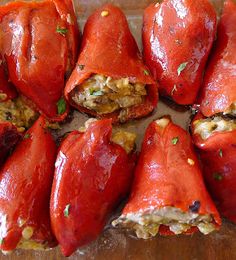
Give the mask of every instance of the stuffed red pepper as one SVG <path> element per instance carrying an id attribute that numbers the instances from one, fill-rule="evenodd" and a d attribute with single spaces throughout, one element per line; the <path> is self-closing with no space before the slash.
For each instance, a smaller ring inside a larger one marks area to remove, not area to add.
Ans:
<path id="1" fill-rule="evenodd" d="M 112 123 L 111 119 L 104 119 L 104 120 L 86 123 L 86 128 L 80 130 L 85 132 L 75 131 L 69 134 L 63 142 L 60 148 L 56 163 L 56 168 L 52 191 L 50 210 L 52 226 L 55 235 L 60 245 L 62 253 L 66 256 L 70 255 L 79 247 L 87 244 L 96 239 L 102 231 L 104 227 L 108 217 L 120 201 L 128 193 L 132 179 L 132 175 L 135 161 L 135 157 L 133 150 L 135 135 L 131 133 L 119 131 L 112 134 Z"/>
<path id="2" fill-rule="evenodd" d="M 15 146 L 20 139 L 21 135 L 17 130 L 17 129 L 15 126 L 8 122 L 2 123 L 4 122 L 0 122 L 0 168 L 9 153 Z"/>
<path id="3" fill-rule="evenodd" d="M 54 164 L 56 157 L 56 145 L 50 133 L 45 128 L 45 121 L 41 116 L 32 127 L 25 134 L 22 141 L 18 145 L 12 154 L 8 159 L 0 171 L 0 249 L 6 253 L 18 248 L 31 249 L 40 249 L 49 248 L 56 245 L 55 240 L 50 228 L 49 205 L 50 194 L 54 170 Z"/>
<path id="4" fill-rule="evenodd" d="M 102 118 L 113 118 L 113 122 L 124 122 L 130 119 L 139 118 L 145 116 L 154 110 L 157 104 L 158 96 L 157 86 L 143 62 L 136 43 L 129 29 L 127 21 L 125 16 L 119 8 L 111 5 L 105 5 L 90 16 L 85 26 L 83 37 L 81 50 L 78 60 L 77 65 L 67 83 L 65 91 L 65 96 L 70 103 L 80 111 Z"/>
<path id="5" fill-rule="evenodd" d="M 145 10 L 144 15 L 143 37 L 144 59 L 155 78 L 160 84 L 160 93 L 164 96 L 168 96 L 177 103 L 183 105 L 194 104 L 202 81 L 202 77 L 206 62 L 210 52 L 216 33 L 216 14 L 214 8 L 208 0 L 173 0 L 165 0 L 160 4 L 152 4 Z"/>
<path id="6" fill-rule="evenodd" d="M 13 2 L 0 7 L 0 17 L 1 47 L 2 56 L 5 58 L 9 73 L 9 77 L 19 92 L 31 100 L 36 106 L 37 110 L 53 121 L 59 121 L 64 119 L 68 110 L 64 99 L 63 98 L 63 93 L 66 75 L 70 73 L 75 65 L 78 42 L 78 31 L 76 19 L 72 6 L 72 1 L 68 0 L 47 0 L 42 2 Z"/>
<path id="7" fill-rule="evenodd" d="M 213 52 L 208 66 L 206 72 L 203 86 L 201 91 L 199 100 L 201 113 L 202 112 L 205 116 L 209 117 L 215 114 L 220 113 L 230 114 L 236 116 L 236 57 L 235 53 L 236 47 L 236 3 L 231 0 L 225 0 L 223 12 L 218 28 L 218 33 L 216 45 Z"/>
<path id="8" fill-rule="evenodd" d="M 191 139 L 188 133 L 177 125 L 173 124 L 169 118 L 162 118 L 150 124 L 146 132 L 142 147 L 141 153 L 136 170 L 134 183 L 132 189 L 131 195 L 120 217 L 112 223 L 113 225 L 129 229 L 135 232 L 137 237 L 146 239 L 154 236 L 159 233 L 164 235 L 169 234 L 174 234 L 191 233 L 200 230 L 203 234 L 207 234 L 217 229 L 221 224 L 221 220 L 217 211 L 204 185 L 203 179 L 198 160 L 193 147 Z"/>
<path id="9" fill-rule="evenodd" d="M 192 122 L 192 131 L 194 143 L 199 149 L 203 167 L 204 178 L 205 178 L 207 185 L 212 196 L 216 201 L 219 211 L 223 216 L 236 223 L 236 198 L 235 194 L 236 188 L 236 120 L 229 119 L 217 116 L 213 118 L 206 118 L 199 113 Z"/>

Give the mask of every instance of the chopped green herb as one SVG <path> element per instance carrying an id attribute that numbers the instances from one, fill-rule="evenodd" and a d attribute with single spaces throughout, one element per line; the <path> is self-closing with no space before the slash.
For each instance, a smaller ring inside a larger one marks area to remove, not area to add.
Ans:
<path id="1" fill-rule="evenodd" d="M 64 210 L 64 216 L 66 217 L 70 216 L 69 215 L 70 204 L 66 205 L 66 206 Z"/>
<path id="2" fill-rule="evenodd" d="M 24 139 L 26 139 L 30 138 L 30 134 L 28 132 L 26 135 L 25 133 Z"/>
<path id="3" fill-rule="evenodd" d="M 90 95 L 94 95 L 92 94 L 96 91 L 95 90 L 90 88 L 89 91 Z"/>
<path id="4" fill-rule="evenodd" d="M 178 76 L 180 76 L 181 72 L 185 69 L 188 63 L 189 62 L 185 62 L 181 64 L 180 65 L 177 70 Z"/>
<path id="5" fill-rule="evenodd" d="M 223 152 L 221 148 L 219 151 L 219 155 L 222 159 L 223 155 Z"/>
<path id="6" fill-rule="evenodd" d="M 4 238 L 0 238 L 0 244 L 1 246 L 4 242 Z"/>
<path id="7" fill-rule="evenodd" d="M 214 173 L 213 176 L 213 178 L 217 181 L 221 181 L 223 178 L 222 174 L 218 173 Z"/>
<path id="8" fill-rule="evenodd" d="M 143 71 L 144 75 L 149 75 L 150 74 L 148 70 L 145 70 Z"/>
<path id="9" fill-rule="evenodd" d="M 62 28 L 58 26 L 57 27 L 56 32 L 63 36 L 65 36 L 67 34 L 68 30 L 67 28 Z"/>
<path id="10" fill-rule="evenodd" d="M 171 92 L 172 97 L 173 96 L 175 91 L 177 91 L 177 85 L 175 84 Z"/>
<path id="11" fill-rule="evenodd" d="M 102 96 L 104 93 L 103 92 L 99 90 L 100 91 L 92 91 L 94 92 L 90 95 L 97 96 Z"/>
<path id="12" fill-rule="evenodd" d="M 180 138 L 176 137 L 172 139 L 172 144 L 175 145 L 178 143 L 179 139 Z"/>
<path id="13" fill-rule="evenodd" d="M 79 64 L 78 66 L 81 71 L 84 70 L 85 65 L 83 65 Z"/>
<path id="14" fill-rule="evenodd" d="M 66 103 L 64 99 L 62 98 L 57 102 L 57 106 L 58 114 L 61 115 L 66 111 Z"/>

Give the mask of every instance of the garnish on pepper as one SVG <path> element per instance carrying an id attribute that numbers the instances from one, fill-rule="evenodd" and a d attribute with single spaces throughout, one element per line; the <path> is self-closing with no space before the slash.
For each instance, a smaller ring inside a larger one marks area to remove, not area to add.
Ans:
<path id="1" fill-rule="evenodd" d="M 144 59 L 154 77 L 160 84 L 159 88 L 161 95 L 169 97 L 179 104 L 184 105 L 194 104 L 202 81 L 202 76 L 205 66 L 208 57 L 215 37 L 216 29 L 216 14 L 212 5 L 208 0 L 181 0 L 178 2 L 169 0 L 165 0 L 160 4 L 151 4 L 144 12 L 143 40 L 144 54 Z"/>
<path id="2" fill-rule="evenodd" d="M 221 220 L 217 211 L 205 187 L 202 176 L 198 160 L 193 147 L 190 135 L 184 130 L 178 126 L 173 124 L 169 118 L 164 117 L 150 124 L 145 135 L 140 156 L 136 170 L 131 195 L 121 215 L 117 220 L 113 221 L 113 225 L 129 229 L 136 232 L 137 237 L 146 239 L 154 236 L 159 233 L 164 235 L 175 234 L 194 233 L 198 228 L 202 233 L 207 234 L 217 229 L 221 224 Z M 172 140 L 178 135 L 178 141 L 174 146 Z M 194 164 L 188 162 L 190 157 Z"/>
<path id="3" fill-rule="evenodd" d="M 66 75 L 74 68 L 77 56 L 78 40 L 78 31 L 75 14 L 74 13 L 71 0 L 48 0 L 41 2 L 12 2 L 0 7 L 0 15 L 1 21 L 0 26 L 2 50 L 1 51 L 7 65 L 10 79 L 18 91 L 34 103 L 38 111 L 47 117 L 50 121 L 61 121 L 66 117 L 69 107 L 67 107 L 63 112 L 58 114 L 58 109 L 57 104 L 63 95 Z"/>
<path id="4" fill-rule="evenodd" d="M 71 255 L 77 248 L 87 244 L 96 239 L 102 231 L 108 218 L 112 211 L 117 205 L 128 193 L 132 179 L 135 160 L 135 156 L 132 150 L 134 145 L 134 138 L 133 134 L 124 132 L 123 135 L 119 132 L 112 134 L 112 123 L 111 119 L 105 119 L 98 122 L 93 119 L 88 122 L 85 128 L 80 130 L 84 132 L 75 131 L 69 134 L 63 142 L 60 148 L 56 162 L 56 166 L 51 198 L 50 212 L 53 231 L 60 245 L 62 253 L 66 256 Z"/>
<path id="5" fill-rule="evenodd" d="M 0 244 L 0 249 L 5 252 L 9 252 L 17 248 L 32 249 L 41 249 L 53 247 L 56 243 L 50 227 L 49 202 L 54 170 L 54 164 L 56 157 L 56 145 L 50 133 L 44 127 L 46 122 L 41 116 L 27 132 L 26 134 L 31 136 L 28 138 L 23 138 L 14 151 L 9 157 L 0 171 L 0 214 L 1 218 L 0 227 L 0 239 L 5 242 Z"/>
<path id="6" fill-rule="evenodd" d="M 210 192 L 212 196 L 215 200 L 218 207 L 219 211 L 223 216 L 236 223 L 236 197 L 235 195 L 236 185 L 236 120 L 227 119 L 222 117 L 206 118 L 200 113 L 195 116 L 195 117 L 192 123 L 192 130 L 193 140 L 196 146 L 198 147 L 203 167 L 203 174 Z"/>
<path id="7" fill-rule="evenodd" d="M 77 64 L 81 64 L 76 67 L 68 81 L 65 90 L 65 95 L 68 102 L 80 111 L 93 115 L 100 118 L 112 118 L 114 122 L 125 122 L 131 119 L 143 117 L 147 115 L 153 111 L 157 104 L 158 96 L 157 85 L 151 76 L 148 69 L 143 62 L 136 43 L 129 29 L 127 21 L 125 16 L 120 9 L 111 5 L 105 5 L 90 16 L 85 26 L 82 43 L 82 45 Z M 104 17 L 100 14 L 105 10 L 110 14 Z"/>
<path id="8" fill-rule="evenodd" d="M 222 16 L 218 26 L 218 31 L 216 44 L 211 56 L 205 75 L 204 80 L 203 86 L 201 90 L 199 98 L 198 103 L 200 103 L 200 109 L 203 114 L 208 117 L 212 116 L 215 114 L 221 113 L 230 114 L 236 116 L 236 57 L 235 53 L 236 47 L 236 4 L 231 0 L 225 0 L 224 7 Z"/>

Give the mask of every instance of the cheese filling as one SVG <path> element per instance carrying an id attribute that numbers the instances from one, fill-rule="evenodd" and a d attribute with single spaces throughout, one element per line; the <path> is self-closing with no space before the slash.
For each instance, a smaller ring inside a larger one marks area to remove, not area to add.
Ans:
<path id="1" fill-rule="evenodd" d="M 118 110 L 123 110 L 123 109 L 142 104 L 147 93 L 146 89 L 144 84 L 138 83 L 131 83 L 128 78 L 122 78 L 117 80 L 112 78 L 101 75 L 96 74 L 77 87 L 72 98 L 75 103 L 86 108 L 90 110 L 94 110 L 97 114 L 108 114 Z"/>
<path id="2" fill-rule="evenodd" d="M 133 214 L 121 215 L 118 219 L 113 221 L 112 224 L 115 227 L 121 227 L 130 230 L 134 231 L 138 238 L 148 239 L 157 235 L 159 231 L 160 225 L 164 225 L 169 227 L 170 231 L 177 235 L 184 233 L 193 227 L 197 227 L 201 233 L 206 234 L 210 233 L 216 229 L 215 225 L 212 223 L 213 219 L 211 215 L 201 215 L 197 213 L 188 212 L 184 212 L 177 208 L 171 207 L 163 207 L 163 208 L 146 213 L 142 212 Z"/>
<path id="3" fill-rule="evenodd" d="M 224 112 L 225 116 L 227 114 L 234 116 L 236 116 L 236 102 L 233 102 L 229 108 Z"/>
<path id="4" fill-rule="evenodd" d="M 225 132 L 232 131 L 236 129 L 236 120 L 233 120 L 225 119 L 221 117 L 217 116 L 217 117 L 197 120 L 193 122 L 194 126 L 194 134 L 199 134 L 203 140 L 204 140 L 210 137 L 213 133 L 218 132 Z"/>
<path id="5" fill-rule="evenodd" d="M 113 129 L 111 140 L 112 142 L 117 144 L 121 146 L 127 153 L 127 154 L 131 153 L 134 149 L 135 148 L 136 134 L 117 129 Z M 82 127 L 78 130 L 81 132 L 85 132 L 87 130 L 91 123 L 95 122 L 98 120 L 96 119 L 92 118 L 88 120 L 85 123 L 84 127 Z"/>
<path id="6" fill-rule="evenodd" d="M 37 118 L 38 114 L 28 106 L 25 103 L 21 97 L 16 98 L 18 99 L 13 100 L 9 100 L 5 102 L 0 102 L 0 122 L 6 122 L 6 121 L 10 122 L 18 128 L 18 130 L 24 132 L 25 128 L 29 128 Z"/>

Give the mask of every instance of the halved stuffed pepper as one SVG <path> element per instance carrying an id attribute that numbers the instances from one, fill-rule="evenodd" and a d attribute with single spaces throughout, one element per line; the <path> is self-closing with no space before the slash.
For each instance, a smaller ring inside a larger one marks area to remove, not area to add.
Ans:
<path id="1" fill-rule="evenodd" d="M 152 4 L 145 10 L 144 15 L 143 37 L 144 59 L 155 79 L 159 82 L 160 95 L 167 96 L 177 103 L 183 105 L 193 104 L 195 101 L 202 82 L 202 78 L 206 62 L 210 52 L 216 33 L 216 13 L 210 1 L 206 0 L 181 0 L 177 1 L 165 0 L 162 3 Z"/>
<path id="2" fill-rule="evenodd" d="M 194 143 L 199 149 L 201 159 L 203 167 L 203 174 L 210 192 L 215 201 L 220 213 L 225 217 L 236 223 L 236 198 L 235 194 L 236 188 L 236 120 L 217 116 L 212 118 L 206 118 L 199 113 L 194 119 L 192 123 L 192 131 Z"/>
<path id="3" fill-rule="evenodd" d="M 56 162 L 56 166 L 51 198 L 50 212 L 53 231 L 60 245 L 62 253 L 66 256 L 70 255 L 78 248 L 91 242 L 97 238 L 102 231 L 111 212 L 123 198 L 127 195 L 131 184 L 135 162 L 135 155 L 133 151 L 135 139 L 135 135 L 131 133 L 120 131 L 112 133 L 112 123 L 111 119 L 105 119 L 100 121 L 88 121 L 84 129 L 70 133 L 63 142 L 60 148 Z"/>
<path id="4" fill-rule="evenodd" d="M 89 18 L 85 26 L 83 37 L 81 50 L 78 60 L 77 65 L 67 83 L 65 90 L 65 95 L 70 104 L 82 112 L 84 112 L 100 118 L 112 118 L 114 122 L 125 122 L 131 119 L 143 117 L 147 115 L 153 111 L 157 104 L 158 96 L 157 86 L 143 62 L 136 43 L 131 33 L 125 16 L 119 8 L 111 5 L 105 5 L 97 10 Z"/>
<path id="5" fill-rule="evenodd" d="M 71 0 L 48 0 L 40 2 L 12 2 L 0 7 L 1 52 L 7 64 L 10 79 L 20 93 L 32 101 L 35 105 L 38 111 L 53 121 L 60 121 L 64 119 L 67 114 L 68 107 L 63 97 L 63 93 L 65 82 L 65 77 L 70 74 L 75 65 L 78 43 L 78 31 L 76 19 L 73 9 Z"/>
<path id="6" fill-rule="evenodd" d="M 207 234 L 219 228 L 221 224 L 221 220 L 215 206 L 210 197 L 205 187 L 197 156 L 196 156 L 190 136 L 186 131 L 171 122 L 169 118 L 165 117 L 150 124 L 146 132 L 142 147 L 141 153 L 136 170 L 134 183 L 132 189 L 131 195 L 121 215 L 118 219 L 113 221 L 113 225 L 134 231 L 137 237 L 147 239 L 155 236 L 159 233 L 165 235 L 191 233 L 198 230 L 204 234 Z"/>
<path id="7" fill-rule="evenodd" d="M 0 248 L 5 254 L 17 248 L 30 249 L 45 249 L 50 248 L 56 245 L 55 239 L 52 233 L 50 225 L 49 208 L 49 202 L 54 170 L 54 164 L 56 157 L 56 145 L 50 133 L 46 130 L 44 118 L 40 117 L 32 127 L 25 134 L 22 140 L 0 170 Z"/>
<path id="8" fill-rule="evenodd" d="M 205 74 L 204 83 L 199 97 L 200 109 L 203 114 L 208 117 L 212 116 L 219 113 L 229 114 L 235 116 L 236 116 L 236 59 L 235 51 L 236 47 L 236 3 L 231 0 L 225 0 L 224 7 L 221 19 L 218 26 L 218 32 L 216 44 L 211 56 L 211 58 Z"/>

